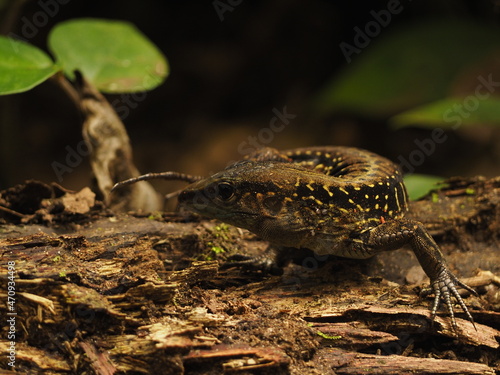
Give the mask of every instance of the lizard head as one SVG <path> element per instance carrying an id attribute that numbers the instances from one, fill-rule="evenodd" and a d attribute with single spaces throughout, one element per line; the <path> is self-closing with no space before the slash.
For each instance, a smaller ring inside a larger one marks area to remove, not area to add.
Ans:
<path id="1" fill-rule="evenodd" d="M 243 161 L 235 164 L 218 173 L 188 186 L 181 192 L 178 198 L 180 206 L 189 210 L 251 231 L 263 237 L 268 237 L 263 232 L 269 232 L 272 228 L 275 234 L 281 228 L 288 228 L 301 217 L 296 213 L 303 209 L 304 204 L 299 200 L 292 199 L 297 188 L 298 179 L 306 172 L 311 172 L 295 164 L 277 161 Z"/>

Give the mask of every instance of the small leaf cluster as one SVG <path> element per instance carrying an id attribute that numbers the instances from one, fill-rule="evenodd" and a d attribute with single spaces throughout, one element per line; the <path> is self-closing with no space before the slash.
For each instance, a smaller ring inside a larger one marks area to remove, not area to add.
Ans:
<path id="1" fill-rule="evenodd" d="M 133 25 L 128 22 L 87 18 L 67 21 L 58 24 L 51 31 L 48 38 L 48 47 L 54 59 L 42 50 L 21 40 L 8 37 L 0 37 L 0 95 L 19 93 L 29 90 L 60 72 L 72 81 L 76 70 L 80 71 L 87 80 L 102 92 L 113 93 L 124 93 L 150 90 L 161 84 L 170 72 L 167 60 L 160 50 Z"/>

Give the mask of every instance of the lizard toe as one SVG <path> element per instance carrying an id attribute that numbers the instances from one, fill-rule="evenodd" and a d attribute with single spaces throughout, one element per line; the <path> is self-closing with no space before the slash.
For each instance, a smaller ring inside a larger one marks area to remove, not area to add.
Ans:
<path id="1" fill-rule="evenodd" d="M 473 318 L 458 291 L 456 286 L 459 286 L 475 294 L 477 294 L 474 290 L 461 282 L 450 272 L 445 268 L 443 268 L 436 279 L 432 281 L 432 285 L 431 286 L 435 296 L 432 308 L 432 319 L 436 318 L 435 317 L 441 301 L 445 304 L 451 319 L 455 331 L 457 328 L 452 300 L 452 295 L 458 303 L 470 322 L 475 326 Z"/>

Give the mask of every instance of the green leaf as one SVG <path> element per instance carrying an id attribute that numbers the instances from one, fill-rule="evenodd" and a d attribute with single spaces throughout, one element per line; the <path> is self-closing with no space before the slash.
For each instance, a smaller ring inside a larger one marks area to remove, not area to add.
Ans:
<path id="1" fill-rule="evenodd" d="M 0 94 L 3 95 L 23 92 L 29 90 L 41 83 L 60 70 L 46 53 L 36 47 L 21 41 L 6 37 L 0 36 Z"/>
<path id="2" fill-rule="evenodd" d="M 388 25 L 380 34 L 370 39 L 368 46 L 359 49 L 359 54 L 350 55 L 352 62 L 320 92 L 314 103 L 316 113 L 324 115 L 340 111 L 353 112 L 370 117 L 386 117 L 410 108 L 447 97 L 456 77 L 479 60 L 489 56 L 500 47 L 500 29 L 495 26 L 478 24 L 469 20 L 449 19 L 438 19 L 400 26 Z M 353 31 L 353 39 L 344 41 L 355 47 Z"/>
<path id="3" fill-rule="evenodd" d="M 74 70 L 80 70 L 85 78 L 95 85 L 100 91 L 112 93 L 121 92 L 135 92 L 153 89 L 163 82 L 169 71 L 167 60 L 158 48 L 133 25 L 127 22 L 95 19 L 78 19 L 60 23 L 54 27 L 49 36 L 49 47 L 70 79 L 74 79 Z"/>
<path id="4" fill-rule="evenodd" d="M 431 128 L 438 126 L 442 128 L 451 128 L 456 129 L 460 126 L 465 125 L 493 125 L 500 126 L 500 98 L 496 97 L 489 97 L 485 99 L 480 99 L 474 96 L 470 96 L 465 98 L 448 98 L 409 110 L 395 116 L 390 119 L 391 124 L 398 128 L 414 125 Z"/>
<path id="5" fill-rule="evenodd" d="M 418 174 L 411 174 L 404 177 L 404 181 L 410 200 L 417 200 L 428 194 L 432 190 L 436 189 L 443 186 L 442 182 L 444 178 L 430 175 Z"/>

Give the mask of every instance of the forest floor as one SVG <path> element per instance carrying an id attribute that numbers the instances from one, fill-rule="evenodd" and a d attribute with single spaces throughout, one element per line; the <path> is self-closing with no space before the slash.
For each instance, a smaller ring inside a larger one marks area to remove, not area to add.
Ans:
<path id="1" fill-rule="evenodd" d="M 281 277 L 221 266 L 233 254 L 257 255 L 269 245 L 246 231 L 214 221 L 175 213 L 137 214 L 116 214 L 105 208 L 88 188 L 78 192 L 67 191 L 58 186 L 31 182 L 0 192 L 1 309 L 3 318 L 0 346 L 0 373 L 15 369 L 18 373 L 35 374 L 401 374 L 409 373 L 462 374 L 500 374 L 500 179 L 451 180 L 448 186 L 411 205 L 411 215 L 424 223 L 441 247 L 452 271 L 466 283 L 478 291 L 478 297 L 464 291 L 464 299 L 475 321 L 475 327 L 456 306 L 458 331 L 453 330 L 447 312 L 442 308 L 433 322 L 430 316 L 432 297 L 421 297 L 418 292 L 429 282 L 409 248 L 385 253 L 365 261 L 331 257 L 326 260 L 310 259 L 305 266 L 289 265 Z"/>

